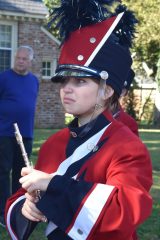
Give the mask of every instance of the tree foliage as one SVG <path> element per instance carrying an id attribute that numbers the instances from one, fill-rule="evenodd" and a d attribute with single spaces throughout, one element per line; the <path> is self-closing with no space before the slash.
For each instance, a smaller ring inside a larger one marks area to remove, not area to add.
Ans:
<path id="1" fill-rule="evenodd" d="M 52 13 L 52 9 L 57 6 L 59 5 L 60 1 L 61 0 L 42 0 L 48 9 L 49 13 L 49 15 Z M 59 36 L 58 31 L 55 27 L 55 25 L 53 25 L 49 27 L 48 26 L 47 24 L 49 20 L 49 16 L 46 18 L 46 27 L 54 36 L 55 37 L 60 40 Z"/>
<path id="2" fill-rule="evenodd" d="M 51 12 L 53 7 L 57 6 L 60 2 L 60 0 L 42 0 L 48 9 L 49 11 L 50 14 Z"/>
<path id="3" fill-rule="evenodd" d="M 133 49 L 133 52 L 135 52 L 135 67 L 139 69 L 142 68 L 142 62 L 146 62 L 149 67 L 153 70 L 153 77 L 155 77 L 157 70 L 157 65 L 160 49 L 160 21 L 158 20 L 160 15 L 160 7 L 159 0 L 134 0 L 134 2 L 131 0 L 124 0 L 123 2 L 131 9 L 134 11 L 137 17 L 139 22 L 137 26 L 137 32 L 135 42 Z"/>

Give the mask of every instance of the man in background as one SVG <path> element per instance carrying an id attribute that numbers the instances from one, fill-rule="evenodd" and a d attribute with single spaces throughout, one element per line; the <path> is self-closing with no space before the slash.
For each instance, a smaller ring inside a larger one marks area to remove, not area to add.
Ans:
<path id="1" fill-rule="evenodd" d="M 6 201 L 8 197 L 12 194 L 17 191 L 20 186 L 19 182 L 20 174 L 21 170 L 24 165 L 24 161 L 20 150 L 20 146 L 17 144 L 14 132 L 14 128 L 13 124 L 17 123 L 21 133 L 26 151 L 29 157 L 32 151 L 32 144 L 34 124 L 34 118 L 36 106 L 36 102 L 38 91 L 39 85 L 37 77 L 30 72 L 29 71 L 33 59 L 34 53 L 32 48 L 28 46 L 20 46 L 17 51 L 15 57 L 14 65 L 13 69 L 10 69 L 0 73 L 0 225 L 5 227 L 4 218 L 4 210 Z"/>

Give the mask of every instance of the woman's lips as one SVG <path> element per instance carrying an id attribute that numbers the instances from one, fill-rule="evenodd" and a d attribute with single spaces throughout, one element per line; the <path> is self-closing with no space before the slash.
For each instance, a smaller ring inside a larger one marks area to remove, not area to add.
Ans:
<path id="1" fill-rule="evenodd" d="M 63 100 L 64 103 L 71 103 L 76 102 L 71 98 L 65 97 Z"/>

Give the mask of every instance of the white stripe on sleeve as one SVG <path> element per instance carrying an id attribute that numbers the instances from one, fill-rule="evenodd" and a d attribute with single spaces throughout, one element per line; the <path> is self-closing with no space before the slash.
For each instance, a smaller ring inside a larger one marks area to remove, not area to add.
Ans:
<path id="1" fill-rule="evenodd" d="M 83 240 L 87 239 L 87 238 L 98 218 L 100 214 L 110 195 L 114 189 L 116 187 L 109 185 L 101 184 L 97 184 L 97 185 L 93 191 L 89 196 L 83 206 L 77 217 L 73 226 L 69 232 L 68 233 L 69 236 L 73 239 L 79 240 Z"/>
<path id="2" fill-rule="evenodd" d="M 17 203 L 22 200 L 26 198 L 24 195 L 18 198 L 17 199 L 10 207 L 7 214 L 7 224 L 8 230 L 12 239 L 13 240 L 18 240 L 18 238 L 17 238 L 12 230 L 12 228 L 10 222 L 12 210 Z"/>

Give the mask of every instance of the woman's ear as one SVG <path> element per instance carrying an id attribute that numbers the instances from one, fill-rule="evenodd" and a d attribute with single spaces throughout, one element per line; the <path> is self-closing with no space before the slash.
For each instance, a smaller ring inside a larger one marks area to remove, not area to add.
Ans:
<path id="1" fill-rule="evenodd" d="M 104 95 L 104 100 L 106 100 L 110 98 L 114 93 L 114 91 L 112 87 L 108 85 L 106 85 L 106 87 Z"/>
<path id="2" fill-rule="evenodd" d="M 128 91 L 127 89 L 123 88 L 120 96 L 123 97 L 127 95 Z"/>

